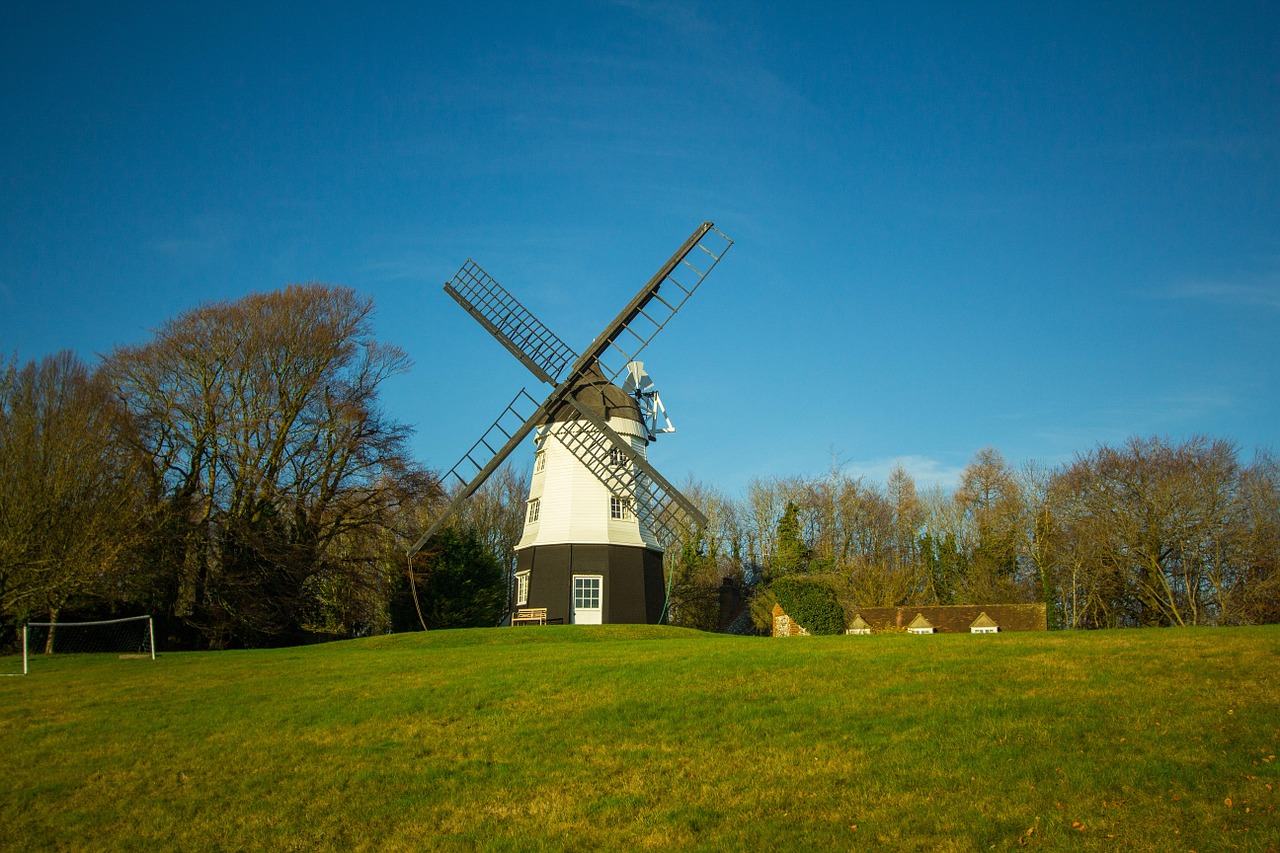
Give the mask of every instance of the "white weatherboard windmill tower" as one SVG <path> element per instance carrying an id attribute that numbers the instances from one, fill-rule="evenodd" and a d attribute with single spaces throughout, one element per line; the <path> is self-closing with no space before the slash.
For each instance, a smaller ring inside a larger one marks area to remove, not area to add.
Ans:
<path id="1" fill-rule="evenodd" d="M 697 508 L 647 462 L 647 447 L 658 435 L 674 431 L 653 383 L 637 356 L 688 300 L 733 242 L 705 221 L 580 355 L 557 337 L 470 259 L 443 289 L 552 391 L 540 401 L 522 388 L 499 417 L 445 477 L 461 486 L 453 501 L 409 550 L 410 560 L 453 513 L 535 429 L 536 454 L 523 535 L 516 547 L 517 570 L 511 607 L 535 610 L 545 621 L 571 623 L 656 623 L 662 620 L 665 597 L 663 554 L 667 547 L 707 521 Z"/>

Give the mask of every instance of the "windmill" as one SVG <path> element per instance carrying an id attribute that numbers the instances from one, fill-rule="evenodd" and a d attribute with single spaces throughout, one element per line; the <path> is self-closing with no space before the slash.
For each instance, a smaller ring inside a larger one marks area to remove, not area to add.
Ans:
<path id="1" fill-rule="evenodd" d="M 659 435 L 673 430 L 653 382 L 636 357 L 679 311 L 734 242 L 705 221 L 580 354 L 563 342 L 469 258 L 443 289 L 551 391 L 540 398 L 524 387 L 444 478 L 459 490 L 407 553 L 409 561 L 521 443 L 536 430 L 534 470 L 523 535 L 516 547 L 517 568 L 514 604 L 553 622 L 660 622 L 664 608 L 662 557 L 665 549 L 707 521 L 699 510 L 646 461 L 646 446 Z"/>

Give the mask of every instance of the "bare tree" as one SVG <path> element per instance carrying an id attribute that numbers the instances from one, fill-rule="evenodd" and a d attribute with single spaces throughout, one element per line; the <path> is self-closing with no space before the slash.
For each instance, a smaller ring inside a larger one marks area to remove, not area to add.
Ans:
<path id="1" fill-rule="evenodd" d="M 1161 439 L 1130 439 L 1123 448 L 1101 447 L 1076 459 L 1060 476 L 1063 563 L 1081 565 L 1092 588 L 1090 608 L 1099 612 L 1102 624 L 1164 625 L 1214 624 L 1231 619 L 1230 604 L 1241 595 L 1242 567 L 1249 563 L 1240 494 L 1242 472 L 1233 443 L 1197 437 L 1177 445 Z"/>
<path id="2" fill-rule="evenodd" d="M 168 579 L 167 602 L 175 616 L 198 629 L 210 646 L 287 641 L 296 636 L 320 589 L 335 588 L 317 581 L 352 565 L 352 550 L 375 550 L 376 534 L 395 512 L 388 484 L 414 477 L 414 468 L 403 455 L 407 429 L 385 418 L 376 397 L 384 380 L 409 368 L 402 350 L 375 340 L 372 329 L 373 301 L 347 288 L 313 284 L 198 307 L 163 325 L 149 344 L 115 350 L 105 366 L 120 396 L 138 422 L 137 447 L 149 461 L 150 489 L 157 513 L 152 544 L 153 572 Z"/>
<path id="3" fill-rule="evenodd" d="M 1261 452 L 1251 465 L 1242 472 L 1238 490 L 1238 536 L 1242 542 L 1239 549 L 1239 581 L 1233 588 L 1220 592 L 1224 622 L 1253 624 L 1280 622 L 1280 466 L 1275 457 Z"/>
<path id="4" fill-rule="evenodd" d="M 452 526 L 473 529 L 484 547 L 504 569 L 509 577 L 515 569 L 515 547 L 523 534 L 530 480 L 529 471 L 508 463 L 500 467 L 460 509 Z"/>
<path id="5" fill-rule="evenodd" d="M 678 553 L 668 553 L 667 565 L 671 573 L 669 615 L 672 624 L 715 631 L 721 619 L 720 605 L 722 589 L 726 583 L 738 591 L 759 579 L 759 565 L 751 561 L 748 534 L 744 528 L 738 504 L 718 489 L 689 477 L 680 489 L 695 504 L 708 520 L 697 539 L 685 542 Z"/>
<path id="6" fill-rule="evenodd" d="M 130 561 L 141 514 L 141 495 L 135 462 L 128 455 L 125 439 L 129 425 L 102 378 L 93 374 L 71 353 L 63 352 L 17 368 L 13 361 L 0 370 L 0 611 L 7 619 L 39 613 L 56 622 L 62 609 L 77 598 L 119 598 L 127 589 Z"/>
<path id="7" fill-rule="evenodd" d="M 1016 601 L 1026 597 L 1026 591 L 1018 585 L 1018 555 L 1026 503 L 1017 478 L 1000 453 L 993 448 L 984 448 L 978 452 L 962 472 L 960 486 L 954 496 L 965 517 L 968 529 L 973 537 L 962 585 L 962 597 L 968 601 Z"/>
<path id="8" fill-rule="evenodd" d="M 971 551 L 975 538 L 961 504 L 955 500 L 954 494 L 938 484 L 925 490 L 921 497 L 921 510 L 924 532 L 920 539 L 920 554 L 927 590 L 921 603 L 942 604 L 954 604 L 964 579 L 968 555 Z"/>
<path id="9" fill-rule="evenodd" d="M 919 537 L 923 524 L 924 515 L 914 480 L 901 464 L 896 464 L 886 482 L 886 498 L 893 511 L 893 525 L 891 545 L 894 562 L 899 571 L 916 573 L 919 569 Z"/>
<path id="10" fill-rule="evenodd" d="M 755 564 L 765 568 L 772 560 L 776 543 L 777 523 L 788 501 L 777 479 L 764 480 L 755 478 L 749 482 L 745 499 L 745 518 L 747 530 L 747 545 L 751 561 Z"/>

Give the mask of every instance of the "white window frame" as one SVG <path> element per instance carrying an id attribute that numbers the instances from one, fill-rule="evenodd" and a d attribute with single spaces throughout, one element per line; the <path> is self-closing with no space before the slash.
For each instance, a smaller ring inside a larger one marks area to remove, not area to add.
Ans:
<path id="1" fill-rule="evenodd" d="M 540 498 L 531 498 L 527 504 L 527 512 L 526 523 L 534 523 L 538 522 L 540 515 Z"/>
<path id="2" fill-rule="evenodd" d="M 593 610 L 602 610 L 603 592 L 603 575 L 573 575 L 572 579 L 573 585 L 572 593 L 573 599 L 573 608 L 575 612 L 582 609 Z M 585 590 L 589 587 L 594 588 L 594 606 L 581 602 L 579 595 L 579 582 L 583 582 L 581 588 Z"/>
<path id="3" fill-rule="evenodd" d="M 631 501 L 627 498 L 623 498 L 616 495 L 611 495 L 610 500 L 610 520 L 629 521 L 632 519 Z"/>
<path id="4" fill-rule="evenodd" d="M 546 462 L 546 450 L 538 450 L 535 455 L 535 461 L 534 472 L 535 474 L 543 472 L 545 470 Z"/>
<path id="5" fill-rule="evenodd" d="M 523 606 L 528 604 L 529 582 L 530 573 L 527 569 L 526 571 L 517 572 L 515 576 L 516 586 L 516 602 L 517 606 Z"/>

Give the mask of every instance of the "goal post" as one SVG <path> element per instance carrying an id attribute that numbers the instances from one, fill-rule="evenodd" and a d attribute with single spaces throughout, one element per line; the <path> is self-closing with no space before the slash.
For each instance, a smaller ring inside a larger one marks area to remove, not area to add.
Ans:
<path id="1" fill-rule="evenodd" d="M 27 675 L 28 669 L 28 627 L 24 624 L 16 631 L 12 644 L 6 642 L 0 649 L 0 677 Z"/>
<path id="2" fill-rule="evenodd" d="M 116 619 L 80 622 L 29 622 L 24 625 L 22 641 L 23 675 L 29 672 L 31 662 L 45 656 L 80 654 L 115 654 L 122 659 L 155 659 L 154 624 L 150 614 Z"/>

